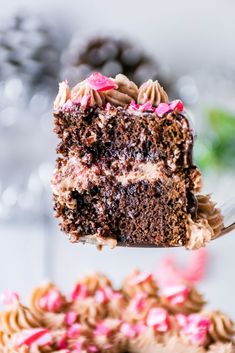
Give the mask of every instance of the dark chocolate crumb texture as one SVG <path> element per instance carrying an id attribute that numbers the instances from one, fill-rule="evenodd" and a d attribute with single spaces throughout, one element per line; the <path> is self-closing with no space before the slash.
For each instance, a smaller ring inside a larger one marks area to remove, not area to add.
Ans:
<path id="1" fill-rule="evenodd" d="M 150 80 L 138 87 L 126 77 L 120 74 L 113 79 L 95 73 L 84 81 L 80 82 L 71 91 L 66 81 L 61 83 L 54 105 L 54 130 L 60 140 L 57 149 L 58 157 L 57 164 L 52 183 L 55 214 L 61 221 L 61 228 L 73 242 L 83 241 L 113 247 L 117 245 L 143 246 L 147 245 L 170 246 L 185 246 L 190 249 L 199 248 L 219 234 L 223 224 L 222 216 L 209 196 L 198 195 L 201 191 L 201 173 L 192 161 L 192 151 L 194 136 L 182 103 L 179 99 L 169 102 L 167 94 L 157 81 Z"/>

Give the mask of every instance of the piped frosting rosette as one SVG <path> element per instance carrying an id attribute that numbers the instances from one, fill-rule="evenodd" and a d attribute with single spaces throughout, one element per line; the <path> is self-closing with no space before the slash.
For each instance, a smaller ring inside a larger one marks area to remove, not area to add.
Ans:
<path id="1" fill-rule="evenodd" d="M 122 287 L 122 292 L 129 297 L 133 297 L 134 295 L 142 292 L 149 296 L 153 296 L 155 297 L 157 296 L 158 288 L 157 284 L 154 278 L 152 273 L 142 272 L 135 270 L 129 275 L 125 278 Z"/>
<path id="2" fill-rule="evenodd" d="M 55 285 L 49 282 L 35 288 L 31 294 L 30 299 L 30 304 L 29 306 L 31 311 L 38 320 L 41 323 L 47 327 L 57 329 L 63 326 L 65 316 L 64 312 L 67 305 L 67 302 L 65 298 Z"/>

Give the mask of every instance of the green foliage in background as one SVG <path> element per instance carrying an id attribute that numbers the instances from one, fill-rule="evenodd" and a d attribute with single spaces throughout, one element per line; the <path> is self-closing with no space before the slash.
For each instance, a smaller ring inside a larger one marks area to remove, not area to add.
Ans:
<path id="1" fill-rule="evenodd" d="M 206 116 L 207 120 L 207 127 L 205 133 L 200 135 L 197 140 L 195 144 L 195 157 L 196 161 L 200 167 L 204 170 L 211 169 L 228 169 L 235 168 L 235 115 L 218 108 L 213 108 L 208 111 Z"/>

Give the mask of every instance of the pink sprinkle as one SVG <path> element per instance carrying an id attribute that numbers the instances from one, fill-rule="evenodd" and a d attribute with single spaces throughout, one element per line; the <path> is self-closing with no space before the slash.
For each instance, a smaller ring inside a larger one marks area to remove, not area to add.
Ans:
<path id="1" fill-rule="evenodd" d="M 77 315 L 78 316 L 76 312 L 70 311 L 71 312 L 67 312 L 65 316 L 65 323 L 69 326 L 70 326 L 74 323 L 75 323 L 77 319 Z"/>
<path id="2" fill-rule="evenodd" d="M 91 95 L 89 94 L 87 94 L 83 96 L 80 103 L 81 103 L 81 107 L 82 107 L 86 108 L 91 97 Z"/>
<path id="3" fill-rule="evenodd" d="M 81 325 L 77 323 L 74 324 L 68 328 L 67 332 L 67 336 L 68 338 L 72 338 L 72 339 L 76 338 L 80 335 L 81 331 Z"/>
<path id="4" fill-rule="evenodd" d="M 49 291 L 45 296 L 41 297 L 39 303 L 41 307 L 42 308 L 47 311 L 52 312 L 56 312 L 61 309 L 61 308 L 63 304 L 63 298 L 60 292 L 56 289 L 53 289 Z"/>
<path id="5" fill-rule="evenodd" d="M 147 294 L 145 293 L 139 293 L 134 296 L 135 297 L 131 300 L 130 305 L 130 309 L 135 311 L 137 312 L 141 312 L 146 306 L 146 300 Z"/>
<path id="6" fill-rule="evenodd" d="M 89 87 L 94 90 L 100 92 L 112 89 L 117 89 L 118 87 L 118 85 L 114 83 L 114 81 L 98 72 L 96 72 L 93 74 L 86 80 Z"/>
<path id="7" fill-rule="evenodd" d="M 98 348 L 94 345 L 89 345 L 87 348 L 89 352 L 94 353 L 98 352 Z"/>
<path id="8" fill-rule="evenodd" d="M 137 333 L 134 327 L 133 327 L 128 323 L 123 323 L 120 328 L 120 332 L 125 336 L 129 338 L 134 338 L 137 334 Z"/>
<path id="9" fill-rule="evenodd" d="M 172 111 L 172 109 L 169 104 L 165 103 L 160 103 L 156 109 L 155 110 L 156 114 L 160 117 L 162 117 L 167 113 L 171 111 Z"/>
<path id="10" fill-rule="evenodd" d="M 171 109 L 174 111 L 178 112 L 182 112 L 184 110 L 184 106 L 182 101 L 180 100 L 173 100 L 170 104 Z"/>
<path id="11" fill-rule="evenodd" d="M 105 110 L 109 112 L 111 109 L 111 104 L 108 102 L 105 107 Z"/>
<path id="12" fill-rule="evenodd" d="M 132 100 L 129 106 L 130 108 L 136 111 L 140 109 L 140 104 L 136 104 L 134 100 Z"/>
<path id="13" fill-rule="evenodd" d="M 136 285 L 146 282 L 151 281 L 153 277 L 151 273 L 143 272 L 142 272 L 138 274 L 131 279 L 130 282 L 131 285 Z"/>
<path id="14" fill-rule="evenodd" d="M 19 300 L 19 295 L 16 293 L 10 290 L 7 290 L 1 294 L 1 296 L 0 300 L 3 305 L 12 305 L 18 302 Z"/>
<path id="15" fill-rule="evenodd" d="M 69 99 L 69 101 L 68 99 L 64 105 L 63 104 L 63 109 L 67 111 L 70 111 L 74 103 L 73 103 L 71 99 Z"/>
<path id="16" fill-rule="evenodd" d="M 137 323 L 134 327 L 134 329 L 137 335 L 141 334 L 146 328 L 146 325 L 142 322 L 141 321 Z"/>
<path id="17" fill-rule="evenodd" d="M 173 257 L 165 257 L 155 273 L 159 282 L 161 286 L 165 287 L 166 286 L 173 286 L 187 282 L 190 283 L 196 283 L 203 279 L 206 271 L 208 258 L 207 249 L 201 249 L 194 252 L 190 258 L 191 259 L 190 263 L 186 265 L 182 268 L 178 265 L 176 259 Z"/>
<path id="18" fill-rule="evenodd" d="M 180 327 L 184 327 L 187 323 L 187 316 L 183 314 L 177 314 L 176 313 L 175 318 Z"/>
<path id="19" fill-rule="evenodd" d="M 31 329 L 23 331 L 17 342 L 17 347 L 22 347 L 20 346 L 25 345 L 30 346 L 35 343 L 42 342 L 41 339 L 46 338 L 46 339 L 43 343 L 44 346 L 46 340 L 46 342 L 51 342 L 51 336 L 47 328 L 35 328 L 35 329 Z"/>
<path id="20" fill-rule="evenodd" d="M 132 100 L 129 106 L 132 110 L 144 112 L 145 111 L 152 111 L 154 110 L 152 105 L 150 101 L 147 102 L 143 104 L 136 104 L 134 100 Z"/>
<path id="21" fill-rule="evenodd" d="M 94 330 L 94 335 L 97 336 L 108 336 L 112 331 L 112 329 L 104 324 L 105 323 L 100 322 L 102 323 L 97 324 L 95 331 Z"/>
<path id="22" fill-rule="evenodd" d="M 160 332 L 167 332 L 169 328 L 170 324 L 169 320 L 169 316 L 166 310 L 162 308 L 154 308 L 150 310 L 147 319 L 147 326 L 152 327 L 157 331 Z"/>
<path id="23" fill-rule="evenodd" d="M 184 303 L 185 303 L 188 298 L 190 291 L 190 290 L 187 286 L 182 284 L 183 285 L 173 286 L 167 287 L 163 289 L 163 294 L 169 302 L 173 305 L 180 305 Z"/>
<path id="24" fill-rule="evenodd" d="M 182 328 L 182 333 L 186 335 L 194 345 L 201 345 L 205 343 L 207 336 L 208 330 L 210 326 L 211 322 L 210 319 L 199 314 L 192 314 L 187 317 L 187 320 L 185 324 Z"/>
<path id="25" fill-rule="evenodd" d="M 78 283 L 74 289 L 71 295 L 71 299 L 74 300 L 81 300 L 86 298 L 87 296 L 88 298 L 88 290 L 86 286 L 82 284 L 80 284 Z"/>
<path id="26" fill-rule="evenodd" d="M 96 291 L 95 295 L 95 299 L 100 303 L 105 303 L 109 301 L 110 300 L 115 299 L 119 299 L 123 296 L 120 293 L 116 292 L 113 291 L 111 287 L 105 286 L 107 287 L 100 288 L 100 289 Z"/>
<path id="27" fill-rule="evenodd" d="M 81 346 L 83 346 L 82 342 L 76 342 L 73 344 L 73 348 L 72 352 L 75 353 L 81 353 L 83 351 L 83 347 Z"/>
<path id="28" fill-rule="evenodd" d="M 140 110 L 143 111 L 153 111 L 154 110 L 152 105 L 150 101 L 147 102 L 141 105 Z"/>
<path id="29" fill-rule="evenodd" d="M 67 343 L 65 338 L 61 338 L 57 343 L 57 345 L 60 350 L 68 348 L 67 347 Z"/>

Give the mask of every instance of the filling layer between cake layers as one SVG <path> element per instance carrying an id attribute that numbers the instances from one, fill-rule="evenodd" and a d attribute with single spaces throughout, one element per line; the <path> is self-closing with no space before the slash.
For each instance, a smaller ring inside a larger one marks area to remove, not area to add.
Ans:
<path id="1" fill-rule="evenodd" d="M 97 100 L 90 104 L 91 92 L 99 93 L 90 88 L 88 99 L 82 90 L 84 82 L 74 91 L 84 95 L 78 99 L 71 98 L 67 85 L 64 82 L 63 90 L 59 92 L 59 98 L 64 95 L 63 101 L 57 104 L 54 115 L 55 119 L 55 131 L 60 139 L 57 151 L 61 156 L 57 161 L 57 166 L 52 183 L 55 202 L 56 215 L 62 219 L 61 226 L 73 242 L 86 239 L 101 245 L 107 243 L 114 247 L 117 243 L 127 245 L 153 244 L 163 246 L 187 246 L 191 248 L 199 247 L 212 237 L 216 231 L 220 230 L 223 220 L 208 196 L 204 202 L 204 211 L 198 210 L 198 200 L 195 194 L 201 191 L 201 174 L 192 162 L 193 133 L 181 102 L 166 103 L 167 95 L 161 94 L 165 103 L 160 103 L 154 108 L 151 96 L 145 104 L 132 103 L 123 105 L 121 100 L 113 102 L 102 101 L 103 106 L 99 106 Z M 118 75 L 118 79 L 110 80 L 117 86 L 106 91 L 109 97 L 121 88 L 133 85 L 127 78 Z M 157 82 L 148 81 L 145 85 L 158 92 L 161 87 Z M 208 222 L 208 209 L 214 216 L 214 225 Z M 142 85 L 136 94 L 143 96 Z M 85 106 L 80 102 L 85 97 Z"/>

